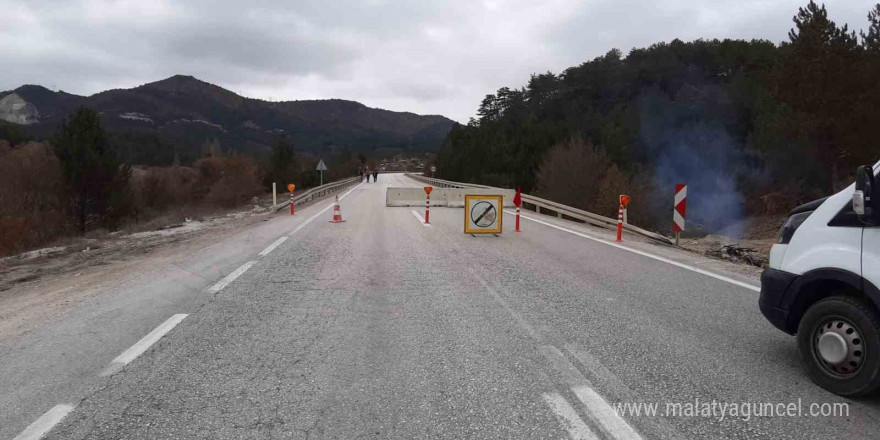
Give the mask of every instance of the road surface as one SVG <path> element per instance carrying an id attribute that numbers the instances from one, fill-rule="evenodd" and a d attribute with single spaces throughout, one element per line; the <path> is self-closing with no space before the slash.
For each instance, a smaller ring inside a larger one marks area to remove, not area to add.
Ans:
<path id="1" fill-rule="evenodd" d="M 848 400 L 815 387 L 799 367 L 794 339 L 772 328 L 757 311 L 756 280 L 688 253 L 636 242 L 613 246 L 605 232 L 544 216 L 522 222 L 523 233 L 514 234 L 512 217 L 505 212 L 504 231 L 499 237 L 463 235 L 462 209 L 433 208 L 430 228 L 420 221 L 424 208 L 385 208 L 386 186 L 423 186 L 401 175 L 387 174 L 342 193 L 343 223 L 330 223 L 330 201 L 317 203 L 192 253 L 146 268 L 142 277 L 121 281 L 41 327 L 0 347 L 0 437 L 67 439 L 153 439 L 157 438 L 254 439 L 380 438 L 665 439 L 761 438 L 784 439 L 880 439 L 879 399 Z M 799 409 L 794 413 L 746 417 L 743 411 L 759 405 Z M 657 415 L 617 413 L 622 404 L 657 404 Z M 828 417 L 808 412 L 844 403 L 849 415 Z M 732 415 L 730 404 L 743 410 Z"/>

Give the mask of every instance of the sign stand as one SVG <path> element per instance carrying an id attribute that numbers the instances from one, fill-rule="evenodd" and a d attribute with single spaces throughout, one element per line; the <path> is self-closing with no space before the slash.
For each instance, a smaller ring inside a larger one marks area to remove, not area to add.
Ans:
<path id="1" fill-rule="evenodd" d="M 687 184 L 676 184 L 675 188 L 673 220 L 673 230 L 675 234 L 675 246 L 678 247 L 681 232 L 684 230 L 685 226 L 686 204 L 687 188 Z"/>
<path id="2" fill-rule="evenodd" d="M 521 195 L 521 191 L 520 187 L 517 187 L 516 195 L 513 200 L 513 202 L 516 208 L 515 223 L 515 232 L 520 232 L 520 212 L 522 201 Z"/>
<path id="3" fill-rule="evenodd" d="M 320 185 L 323 185 L 323 171 L 327 170 L 328 169 L 326 165 L 324 163 L 322 159 L 320 159 L 318 165 L 317 163 L 316 171 L 317 169 L 320 173 Z"/>
<path id="4" fill-rule="evenodd" d="M 289 184 L 288 183 L 287 188 L 290 193 L 290 215 L 295 215 L 295 208 L 294 195 L 295 185 L 293 184 Z"/>
<path id="5" fill-rule="evenodd" d="M 500 195 L 465 195 L 464 224 L 464 233 L 476 236 L 473 234 L 491 234 L 497 236 L 502 232 L 502 224 L 503 197 Z"/>
<path id="6" fill-rule="evenodd" d="M 426 201 L 425 220 L 424 224 L 430 224 L 429 217 L 430 197 L 430 193 L 431 193 L 433 188 L 431 186 L 427 186 L 423 188 L 426 193 Z"/>
<path id="7" fill-rule="evenodd" d="M 623 225 L 626 221 L 626 208 L 631 199 L 628 195 L 619 195 L 619 207 L 617 229 L 617 233 L 616 242 L 622 242 L 622 233 Z"/>

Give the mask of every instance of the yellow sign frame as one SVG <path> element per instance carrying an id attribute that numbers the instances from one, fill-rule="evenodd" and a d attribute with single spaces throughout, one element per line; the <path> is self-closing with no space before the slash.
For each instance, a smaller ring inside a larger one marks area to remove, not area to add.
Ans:
<path id="1" fill-rule="evenodd" d="M 503 196 L 499 195 L 465 195 L 464 212 L 464 233 L 469 234 L 498 234 L 502 232 L 503 228 Z M 471 202 L 472 200 L 477 201 L 495 201 L 498 213 L 497 216 L 497 228 L 488 229 L 484 228 L 475 229 L 470 227 L 469 219 Z"/>

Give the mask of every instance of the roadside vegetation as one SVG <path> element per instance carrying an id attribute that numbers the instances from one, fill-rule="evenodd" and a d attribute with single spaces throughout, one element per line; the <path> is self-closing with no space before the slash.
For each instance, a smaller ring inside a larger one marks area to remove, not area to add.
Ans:
<path id="1" fill-rule="evenodd" d="M 783 215 L 792 207 L 836 191 L 850 183 L 855 166 L 880 160 L 880 4 L 868 13 L 868 29 L 858 33 L 829 20 L 825 7 L 812 2 L 797 11 L 788 41 L 777 45 L 768 41 L 719 40 L 673 41 L 632 50 L 625 56 L 619 49 L 559 73 L 534 74 L 522 89 L 504 87 L 482 99 L 477 118 L 453 127 L 437 159 L 437 178 L 516 188 L 610 217 L 616 216 L 618 194 L 632 195 L 630 222 L 665 232 L 671 229 L 674 183 L 688 183 L 688 231 L 706 233 L 723 230 L 743 234 L 730 228 L 751 216 Z"/>
<path id="2" fill-rule="evenodd" d="M 277 182 L 279 195 L 286 193 L 286 183 L 295 183 L 299 190 L 318 185 L 317 160 L 298 158 L 290 141 L 282 137 L 274 148 L 271 159 L 262 162 L 228 151 L 215 139 L 206 140 L 202 148 L 203 157 L 184 167 L 176 159 L 173 166 L 131 166 L 123 161 L 119 148 L 103 129 L 97 111 L 81 108 L 68 117 L 50 140 L 36 142 L 16 125 L 0 121 L 0 205 L 0 256 L 14 254 L 54 243 L 67 237 L 94 236 L 121 230 L 132 232 L 153 229 L 241 207 L 271 192 L 272 181 Z M 353 175 L 362 163 L 360 157 L 329 159 L 330 169 L 324 173 L 325 182 Z"/>

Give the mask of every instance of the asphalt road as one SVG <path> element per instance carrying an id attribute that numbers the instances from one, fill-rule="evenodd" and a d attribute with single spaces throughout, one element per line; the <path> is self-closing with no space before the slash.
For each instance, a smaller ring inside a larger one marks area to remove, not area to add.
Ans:
<path id="1" fill-rule="evenodd" d="M 28 334 L 30 345 L 3 345 L 0 353 L 17 357 L 18 363 L 0 359 L 3 420 L 14 425 L 0 426 L 0 437 L 15 437 L 33 421 L 29 433 L 67 414 L 45 437 L 54 439 L 117 438 L 413 438 L 786 439 L 880 439 L 880 406 L 876 398 L 854 401 L 834 396 L 813 385 L 798 365 L 794 338 L 774 330 L 757 311 L 757 292 L 722 278 L 755 284 L 756 280 L 718 269 L 713 277 L 608 244 L 602 233 L 542 215 L 539 223 L 523 219 L 523 233 L 514 233 L 511 215 L 505 214 L 505 232 L 497 237 L 463 235 L 462 209 L 432 208 L 430 228 L 418 219 L 424 208 L 385 208 L 384 191 L 387 186 L 422 186 L 400 175 L 380 175 L 380 183 L 360 184 L 342 198 L 343 223 L 332 224 L 327 201 L 299 211 L 295 218 L 281 217 L 222 246 L 223 255 L 201 252 L 186 272 L 196 278 L 148 280 L 120 287 L 125 292 L 94 306 L 105 313 L 71 312 L 87 331 L 60 336 L 62 341 L 40 345 L 41 332 Z M 724 414 L 664 414 L 668 403 L 701 407 L 714 401 L 719 405 L 797 405 L 801 416 L 752 416 Z M 612 407 L 621 403 L 659 404 L 657 416 L 616 415 Z M 847 404 L 848 416 L 810 416 L 811 404 Z M 160 331 L 141 355 L 127 348 L 171 317 L 177 317 Z M 659 247 L 655 254 L 693 266 L 700 257 Z M 58 362 L 29 375 L 27 361 L 47 352 L 42 363 Z M 70 349 L 90 337 L 104 342 L 83 353 Z M 19 395 L 24 404 L 14 417 L 4 414 L 15 407 Z M 651 245 L 623 244 L 650 254 Z M 134 325 L 125 325 L 126 314 L 139 316 Z M 47 384 L 48 370 L 62 378 Z"/>

